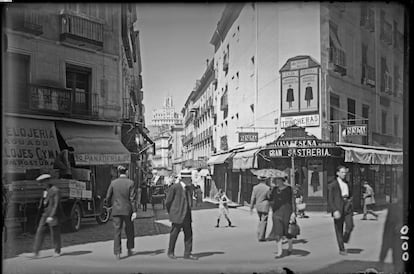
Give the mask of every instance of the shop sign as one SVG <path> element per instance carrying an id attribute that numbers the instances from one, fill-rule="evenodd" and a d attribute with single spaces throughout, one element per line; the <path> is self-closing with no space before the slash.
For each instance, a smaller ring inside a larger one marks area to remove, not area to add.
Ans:
<path id="1" fill-rule="evenodd" d="M 130 162 L 130 154 L 93 154 L 89 153 L 85 154 L 75 153 L 74 158 L 75 156 L 75 161 L 77 165 L 101 165 L 110 163 L 113 164 L 122 164 Z"/>
<path id="2" fill-rule="evenodd" d="M 350 125 L 345 127 L 343 131 L 342 130 L 343 136 L 367 136 L 367 125 Z"/>
<path id="3" fill-rule="evenodd" d="M 287 157 L 325 157 L 340 156 L 341 154 L 340 148 L 336 147 L 313 147 L 311 148 L 280 148 L 268 149 L 264 149 L 264 155 L 270 158 Z"/>
<path id="4" fill-rule="evenodd" d="M 53 122 L 49 121 L 20 118 L 14 118 L 6 117 L 3 129 L 3 165 L 6 172 L 15 172 L 24 173 L 28 169 L 40 169 L 38 168 L 48 169 L 53 167 L 55 156 L 59 153 L 59 149 L 54 124 Z"/>
<path id="5" fill-rule="evenodd" d="M 312 115 L 305 115 L 297 116 L 285 117 L 281 117 L 281 128 L 285 128 L 290 126 L 295 125 L 302 127 L 306 127 L 319 126 L 320 122 L 320 118 L 319 114 L 314 114 Z"/>
<path id="6" fill-rule="evenodd" d="M 281 82 L 280 93 L 281 99 L 281 116 L 288 116 L 304 114 L 315 114 L 319 112 L 320 72 L 320 65 L 315 62 L 310 56 L 300 59 L 295 59 L 298 57 L 290 58 L 288 61 L 280 70 Z"/>
<path id="7" fill-rule="evenodd" d="M 256 132 L 239 132 L 239 142 L 258 142 L 258 133 Z"/>

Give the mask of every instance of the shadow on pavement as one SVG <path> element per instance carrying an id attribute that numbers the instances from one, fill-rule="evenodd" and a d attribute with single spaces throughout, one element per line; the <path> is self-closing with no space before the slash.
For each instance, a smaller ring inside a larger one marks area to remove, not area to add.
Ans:
<path id="1" fill-rule="evenodd" d="M 338 262 L 312 272 L 310 272 L 315 274 L 324 273 L 365 273 L 367 269 L 374 269 L 379 272 L 383 272 L 389 273 L 390 269 L 392 269 L 392 264 L 386 262 L 382 267 L 378 262 L 374 261 L 349 260 L 345 260 Z"/>
<path id="2" fill-rule="evenodd" d="M 88 254 L 93 252 L 91 251 L 74 251 L 72 252 L 62 252 L 61 256 L 74 256 Z"/>
<path id="3" fill-rule="evenodd" d="M 293 244 L 297 244 L 300 243 L 304 244 L 308 243 L 308 240 L 304 239 L 293 239 Z"/>
<path id="4" fill-rule="evenodd" d="M 152 256 L 158 255 L 164 253 L 165 253 L 165 249 L 156 249 L 158 250 L 150 251 L 143 251 L 134 253 L 132 256 L 147 255 L 154 255 Z"/>
<path id="5" fill-rule="evenodd" d="M 207 252 L 193 253 L 192 255 L 198 258 L 206 257 L 211 256 L 217 254 L 225 254 L 224 252 L 220 251 L 213 251 L 211 252 Z"/>
<path id="6" fill-rule="evenodd" d="M 309 255 L 310 253 L 309 251 L 298 249 L 292 249 L 292 251 L 291 255 L 299 256 L 303 257 Z"/>
<path id="7" fill-rule="evenodd" d="M 348 248 L 347 251 L 347 253 L 354 254 L 358 254 L 362 252 L 363 250 L 364 249 L 356 248 Z"/>

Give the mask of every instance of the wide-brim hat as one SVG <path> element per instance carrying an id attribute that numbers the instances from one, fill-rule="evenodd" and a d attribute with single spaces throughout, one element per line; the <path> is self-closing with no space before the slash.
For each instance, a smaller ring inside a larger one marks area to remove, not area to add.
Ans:
<path id="1" fill-rule="evenodd" d="M 182 170 L 181 169 L 180 176 L 182 178 L 191 178 L 192 176 L 192 172 L 190 170 L 186 169 Z"/>
<path id="2" fill-rule="evenodd" d="M 36 181 L 43 181 L 47 179 L 50 179 L 52 176 L 49 174 L 42 174 L 36 178 Z"/>

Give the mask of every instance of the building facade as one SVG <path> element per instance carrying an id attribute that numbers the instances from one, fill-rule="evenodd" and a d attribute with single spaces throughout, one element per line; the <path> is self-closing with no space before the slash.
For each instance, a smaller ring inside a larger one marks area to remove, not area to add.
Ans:
<path id="1" fill-rule="evenodd" d="M 402 158 L 393 164 L 383 161 L 365 161 L 351 159 L 350 153 L 356 153 L 368 148 L 382 150 L 390 149 L 389 154 L 400 153 L 402 145 L 402 124 L 404 72 L 403 64 L 407 57 L 404 42 L 404 7 L 396 4 L 376 3 L 265 3 L 245 4 L 235 3 L 226 6 L 211 39 L 211 43 L 215 49 L 214 58 L 217 83 L 217 89 L 214 95 L 216 123 L 213 127 L 213 143 L 217 144 L 217 154 L 209 162 L 213 166 L 217 182 L 222 182 L 219 187 L 226 189 L 230 197 L 241 202 L 249 202 L 251 187 L 256 182 L 248 167 L 233 166 L 236 161 L 251 159 L 250 169 L 259 167 L 256 161 L 259 148 L 272 144 L 276 147 L 284 146 L 294 140 L 289 135 L 288 142 L 276 142 L 292 125 L 304 128 L 309 135 L 319 140 L 311 143 L 317 147 L 326 146 L 330 142 L 343 147 L 343 152 L 335 164 L 347 162 L 351 170 L 350 176 L 356 191 L 360 191 L 359 180 L 363 178 L 381 182 L 374 186 L 380 201 L 391 201 L 393 186 L 385 184 L 386 178 L 392 178 L 393 183 L 401 173 Z M 307 167 L 298 173 L 298 182 L 305 183 L 307 197 L 318 209 L 326 206 L 326 183 L 335 177 L 334 167 L 328 164 L 333 162 L 313 153 L 303 158 L 296 154 L 295 166 Z M 293 174 L 290 156 L 274 155 L 276 162 L 284 163 L 279 168 Z M 316 169 L 319 189 L 309 187 L 313 181 L 311 176 Z M 366 170 L 379 171 L 381 178 L 374 178 L 371 172 Z M 243 155 L 239 157 L 237 151 L 249 151 Z M 354 165 L 363 163 L 367 166 Z M 383 153 L 379 152 L 373 158 Z"/>
<path id="2" fill-rule="evenodd" d="M 172 96 L 167 96 L 169 97 L 166 97 L 162 108 L 154 110 L 153 109 L 152 118 L 152 125 L 158 126 L 167 125 L 181 124 L 182 122 L 182 118 L 180 114 L 181 113 L 176 112 L 176 110 L 174 106 Z"/>
<path id="3" fill-rule="evenodd" d="M 3 132 L 9 132 L 3 135 L 3 142 L 6 146 L 3 155 L 3 172 L 9 180 L 31 179 L 36 172 L 27 173 L 31 170 L 39 172 L 52 169 L 55 157 L 64 149 L 74 148 L 75 167 L 91 170 L 93 180 L 97 181 L 97 194 L 104 196 L 111 179 L 116 176 L 116 168 L 118 164 L 131 165 L 131 152 L 125 147 L 122 118 L 127 118 L 132 121 L 143 122 L 142 85 L 136 81 L 140 76 L 141 66 L 129 64 L 131 57 L 134 63 L 140 63 L 139 46 L 130 40 L 137 40 L 137 34 L 131 27 L 137 15 L 132 5 L 92 4 L 30 4 L 20 5 L 8 4 L 4 10 L 4 23 L 2 33 L 4 40 L 2 52 L 3 56 Z M 125 34 L 130 42 L 130 56 L 125 49 Z M 122 102 L 132 102 L 131 97 L 139 97 L 134 102 L 127 105 Z M 130 112 L 130 108 L 134 108 L 134 113 Z"/>

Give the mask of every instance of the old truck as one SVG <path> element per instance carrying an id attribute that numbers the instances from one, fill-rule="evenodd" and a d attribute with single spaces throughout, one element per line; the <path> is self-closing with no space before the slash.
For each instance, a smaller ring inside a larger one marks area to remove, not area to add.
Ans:
<path id="1" fill-rule="evenodd" d="M 62 228 L 68 228 L 72 231 L 78 231 L 81 226 L 81 220 L 84 218 L 95 218 L 99 224 L 106 223 L 110 217 L 110 208 L 106 207 L 104 203 L 104 198 L 96 194 L 96 181 L 87 170 L 83 170 L 78 169 L 73 175 L 74 179 L 65 179 L 51 178 L 52 183 L 60 189 L 61 199 L 61 203 L 64 215 L 62 222 Z M 44 183 L 33 180 L 21 180 L 13 181 L 6 185 L 8 192 L 8 206 L 6 222 L 10 226 L 20 225 L 24 232 L 34 232 L 40 219 L 41 213 L 40 204 L 41 206 L 41 200 L 45 187 Z"/>

